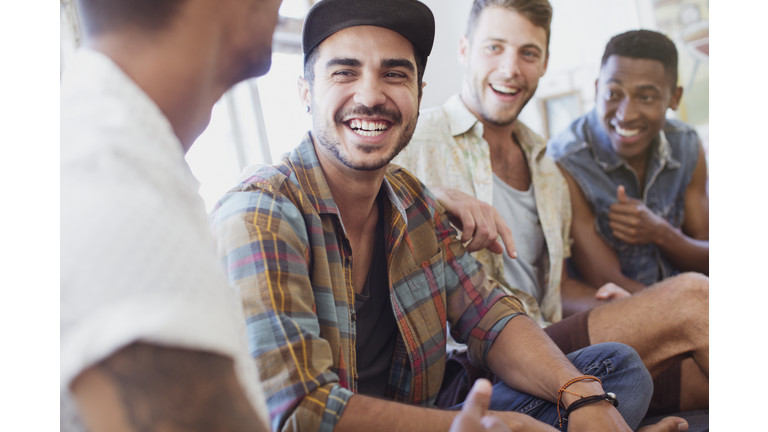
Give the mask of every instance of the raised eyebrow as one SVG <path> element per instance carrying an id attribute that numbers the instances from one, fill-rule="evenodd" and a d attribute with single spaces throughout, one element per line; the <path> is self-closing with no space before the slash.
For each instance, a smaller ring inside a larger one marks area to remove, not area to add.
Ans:
<path id="1" fill-rule="evenodd" d="M 326 63 L 326 68 L 329 68 L 333 66 L 340 66 L 361 67 L 362 63 L 360 60 L 352 58 L 333 58 Z"/>
<path id="2" fill-rule="evenodd" d="M 624 84 L 623 83 L 620 79 L 612 77 L 606 81 L 606 84 L 615 83 L 620 85 Z"/>
<path id="3" fill-rule="evenodd" d="M 383 59 L 381 62 L 381 68 L 390 68 L 403 67 L 410 71 L 411 73 L 415 73 L 416 69 L 414 64 L 410 60 L 402 58 L 395 58 L 391 59 Z"/>

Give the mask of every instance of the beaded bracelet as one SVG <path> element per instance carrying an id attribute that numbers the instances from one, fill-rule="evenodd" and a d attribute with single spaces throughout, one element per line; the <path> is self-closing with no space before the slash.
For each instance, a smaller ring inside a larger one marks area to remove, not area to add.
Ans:
<path id="1" fill-rule="evenodd" d="M 586 396 L 576 393 L 567 390 L 567 387 L 579 381 L 586 380 L 594 380 L 602 385 L 602 381 L 598 378 L 594 376 L 588 375 L 584 375 L 572 379 L 565 383 L 558 391 L 557 409 L 559 422 L 561 428 L 563 422 L 560 411 L 560 406 L 562 405 L 564 409 L 566 407 L 562 403 L 562 396 L 564 392 L 570 393 L 578 396 L 583 399 Z"/>

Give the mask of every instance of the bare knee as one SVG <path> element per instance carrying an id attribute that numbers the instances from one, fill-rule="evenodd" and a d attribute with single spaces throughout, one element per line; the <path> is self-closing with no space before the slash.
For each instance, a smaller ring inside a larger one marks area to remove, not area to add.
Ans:
<path id="1" fill-rule="evenodd" d="M 680 313 L 684 313 L 688 312 L 695 313 L 708 312 L 709 288 L 709 280 L 707 276 L 697 273 L 686 273 L 667 279 L 655 285 L 652 290 L 660 291 L 656 294 L 662 298 L 661 301 L 670 308 Z"/>
<path id="2" fill-rule="evenodd" d="M 709 289 L 709 278 L 699 273 L 684 273 L 670 280 L 676 282 L 677 295 L 683 303 L 708 311 Z"/>
<path id="3" fill-rule="evenodd" d="M 708 339 L 709 297 L 709 277 L 696 273 L 685 273 L 669 280 L 665 287 L 669 292 L 671 301 L 670 305 L 680 320 L 679 329 L 686 333 L 688 338 L 697 345 Z"/>

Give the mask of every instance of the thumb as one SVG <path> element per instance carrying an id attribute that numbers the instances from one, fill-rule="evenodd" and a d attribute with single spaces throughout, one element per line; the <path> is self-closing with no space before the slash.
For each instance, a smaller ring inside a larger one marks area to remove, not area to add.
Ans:
<path id="1" fill-rule="evenodd" d="M 481 378 L 481 379 L 476 380 L 462 407 L 462 411 L 475 417 L 480 418 L 484 415 L 488 408 L 491 400 L 492 388 L 490 381 Z"/>
<path id="2" fill-rule="evenodd" d="M 617 197 L 619 202 L 622 203 L 627 203 L 628 201 L 626 194 L 625 189 L 623 185 L 619 185 L 617 189 Z"/>

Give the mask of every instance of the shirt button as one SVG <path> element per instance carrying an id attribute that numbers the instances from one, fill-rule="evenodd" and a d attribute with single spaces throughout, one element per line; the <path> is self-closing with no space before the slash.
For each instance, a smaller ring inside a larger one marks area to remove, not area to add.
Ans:
<path id="1" fill-rule="evenodd" d="M 352 313 L 351 317 L 352 321 L 356 321 L 356 313 Z"/>

